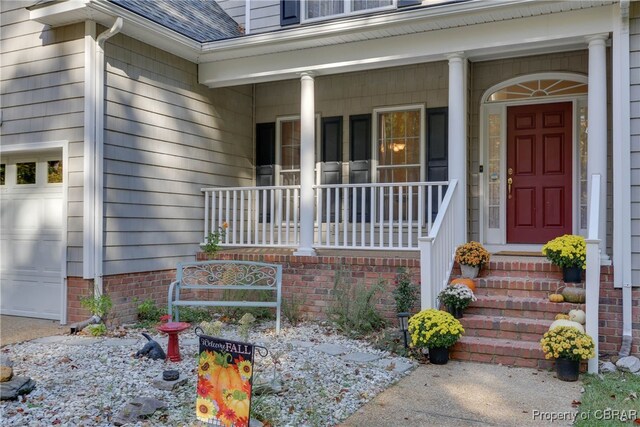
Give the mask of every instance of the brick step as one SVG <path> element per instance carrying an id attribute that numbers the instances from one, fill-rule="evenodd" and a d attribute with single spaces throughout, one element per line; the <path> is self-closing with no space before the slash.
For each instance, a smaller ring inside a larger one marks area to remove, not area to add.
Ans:
<path id="1" fill-rule="evenodd" d="M 542 319 L 553 320 L 558 313 L 568 313 L 569 310 L 579 308 L 584 309 L 584 304 L 562 303 L 553 303 L 545 299 L 537 298 L 512 297 L 501 295 L 478 295 L 477 300 L 468 307 L 465 312 L 469 314 L 476 314 L 488 316 L 497 316 L 521 318 L 532 319 Z"/>
<path id="2" fill-rule="evenodd" d="M 487 316 L 475 314 L 466 314 L 460 320 L 465 329 L 465 336 L 496 338 L 511 340 L 538 342 L 547 331 L 553 320 L 543 319 L 532 319 L 508 317 L 496 316 Z"/>
<path id="3" fill-rule="evenodd" d="M 450 356 L 452 359 L 499 364 L 522 367 L 538 368 L 547 369 L 553 367 L 553 361 L 545 359 L 538 342 L 523 341 L 471 336 L 463 336 L 451 349 Z"/>
<path id="4" fill-rule="evenodd" d="M 495 276 L 475 278 L 476 290 L 476 295 L 499 295 L 515 297 L 520 297 L 539 298 L 546 299 L 550 293 L 553 293 L 566 284 L 561 279 L 539 278 L 507 277 Z"/>

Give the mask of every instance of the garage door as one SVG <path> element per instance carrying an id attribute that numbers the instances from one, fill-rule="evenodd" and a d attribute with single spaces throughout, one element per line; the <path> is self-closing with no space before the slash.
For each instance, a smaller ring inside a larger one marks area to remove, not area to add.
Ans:
<path id="1" fill-rule="evenodd" d="M 0 236 L 2 253 L 0 257 L 0 313 L 6 314 L 59 320 L 61 316 L 62 298 L 62 266 L 64 249 L 62 245 L 63 217 L 63 209 L 62 164 L 60 156 L 51 155 L 36 157 L 2 157 L 0 164 Z"/>

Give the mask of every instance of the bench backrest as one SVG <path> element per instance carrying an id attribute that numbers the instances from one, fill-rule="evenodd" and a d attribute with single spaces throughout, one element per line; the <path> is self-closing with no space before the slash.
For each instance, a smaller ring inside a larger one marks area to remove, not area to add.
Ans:
<path id="1" fill-rule="evenodd" d="M 280 291 L 282 279 L 282 266 L 277 264 L 271 264 L 245 261 L 215 260 L 200 262 L 184 262 L 178 264 L 176 279 L 178 286 L 185 288 L 205 288 L 213 286 L 244 286 L 248 287 L 255 286 L 263 289 L 267 287 Z"/>

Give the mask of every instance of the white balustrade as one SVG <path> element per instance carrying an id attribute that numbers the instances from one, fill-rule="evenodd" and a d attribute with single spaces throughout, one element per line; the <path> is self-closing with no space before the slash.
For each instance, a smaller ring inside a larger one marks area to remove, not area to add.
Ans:
<path id="1" fill-rule="evenodd" d="M 460 208 L 458 204 L 459 198 L 453 196 L 458 186 L 458 181 L 454 178 L 449 184 L 447 191 L 442 201 L 438 214 L 428 235 L 419 239 L 421 274 L 421 309 L 438 308 L 437 297 L 440 291 L 446 287 L 454 264 L 455 252 L 456 248 L 463 238 L 461 231 L 463 227 L 456 223 L 456 211 Z"/>
<path id="2" fill-rule="evenodd" d="M 419 183 L 385 183 L 322 185 L 315 186 L 314 248 L 389 250 L 418 250 L 418 239 L 429 234 L 444 197 L 449 182 L 423 182 Z M 300 186 L 265 186 L 261 187 L 205 188 L 204 243 L 210 233 L 220 229 L 224 223 L 228 225 L 219 246 L 230 247 L 298 247 L 300 234 Z"/>
<path id="3" fill-rule="evenodd" d="M 448 182 L 416 182 L 408 183 L 331 184 L 315 186 L 316 190 L 315 239 L 314 248 L 387 250 L 418 250 L 418 238 L 428 235 L 433 223 L 433 219 L 440 207 Z"/>
<path id="4" fill-rule="evenodd" d="M 294 247 L 298 245 L 299 227 L 299 208 L 300 186 L 263 186 L 259 187 L 211 188 L 201 189 L 205 194 L 204 223 L 204 242 L 206 242 L 210 232 L 222 231 L 224 222 L 227 226 L 220 241 L 220 246 L 229 247 L 260 247 L 264 246 L 273 247 Z"/>

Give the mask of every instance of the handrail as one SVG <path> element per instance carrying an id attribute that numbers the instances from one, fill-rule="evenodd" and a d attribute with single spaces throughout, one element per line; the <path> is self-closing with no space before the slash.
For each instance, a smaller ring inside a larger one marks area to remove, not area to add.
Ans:
<path id="1" fill-rule="evenodd" d="M 586 299 L 585 303 L 586 317 L 586 332 L 593 338 L 595 346 L 595 357 L 588 361 L 588 369 L 589 373 L 598 373 L 598 368 L 599 306 L 600 282 L 600 271 L 601 267 L 599 246 L 600 242 L 599 229 L 599 211 L 601 202 L 600 197 L 601 176 L 598 173 L 591 175 L 591 185 L 589 202 L 588 223 L 588 235 L 586 241 L 586 266 L 585 279 Z"/>
<path id="2" fill-rule="evenodd" d="M 443 199 L 440 209 L 428 236 L 419 239 L 421 266 L 421 309 L 437 308 L 437 295 L 446 286 L 454 264 L 455 250 L 457 243 L 456 230 L 459 225 L 455 224 L 455 213 L 458 208 L 457 199 L 454 195 L 458 184 L 457 179 L 451 179 L 447 191 Z"/>

